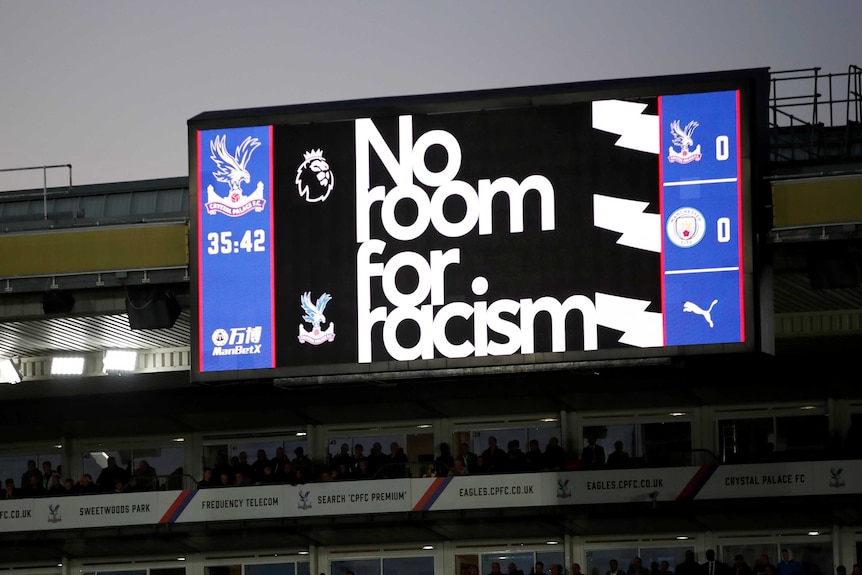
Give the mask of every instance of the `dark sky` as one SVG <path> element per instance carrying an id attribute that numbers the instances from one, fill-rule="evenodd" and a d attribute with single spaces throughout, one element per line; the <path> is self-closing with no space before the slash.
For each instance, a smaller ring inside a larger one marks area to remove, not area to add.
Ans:
<path id="1" fill-rule="evenodd" d="M 187 175 L 186 121 L 200 111 L 590 80 L 761 67 L 777 70 L 821 66 L 825 72 L 845 72 L 849 64 L 862 65 L 862 8 L 857 0 L 802 1 L 798 0 L 618 0 L 602 2 L 575 0 L 534 2 L 439 0 L 433 2 L 370 0 L 366 2 L 224 1 L 30 1 L 0 0 L 0 168 L 72 163 L 77 185 Z M 22 175 L 0 174 L 0 189 L 42 187 L 41 172 Z M 66 174 L 56 170 L 48 184 L 64 184 Z"/>

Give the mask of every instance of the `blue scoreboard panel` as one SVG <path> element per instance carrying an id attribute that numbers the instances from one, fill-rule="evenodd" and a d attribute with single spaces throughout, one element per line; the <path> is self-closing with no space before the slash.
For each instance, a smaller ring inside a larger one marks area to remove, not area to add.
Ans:
<path id="1" fill-rule="evenodd" d="M 193 264 L 193 381 L 214 382 L 275 378 L 396 377 L 408 372 L 512 366 L 762 350 L 757 235 L 753 225 L 762 150 L 760 111 L 765 100 L 766 71 L 756 70 L 681 77 L 620 81 L 208 113 L 189 121 L 192 204 L 190 244 Z"/>

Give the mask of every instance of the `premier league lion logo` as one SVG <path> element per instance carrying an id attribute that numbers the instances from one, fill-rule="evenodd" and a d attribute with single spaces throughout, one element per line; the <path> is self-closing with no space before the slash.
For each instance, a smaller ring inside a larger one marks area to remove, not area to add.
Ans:
<path id="1" fill-rule="evenodd" d="M 325 158 L 321 149 L 314 149 L 304 153 L 304 162 L 298 167 L 295 182 L 300 196 L 305 198 L 309 202 L 323 202 L 328 198 L 334 187 L 334 178 L 329 164 Z"/>

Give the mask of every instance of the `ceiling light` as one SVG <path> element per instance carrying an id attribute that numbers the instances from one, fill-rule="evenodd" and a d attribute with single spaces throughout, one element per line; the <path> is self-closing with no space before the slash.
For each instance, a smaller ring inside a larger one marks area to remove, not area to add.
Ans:
<path id="1" fill-rule="evenodd" d="M 0 383 L 18 384 L 22 380 L 21 374 L 17 368 L 10 359 L 0 360 Z"/>
<path id="2" fill-rule="evenodd" d="M 177 561 L 184 561 L 187 559 L 184 557 L 177 557 Z"/>
<path id="3" fill-rule="evenodd" d="M 84 370 L 85 358 L 83 357 L 55 357 L 52 359 L 51 370 L 51 375 L 82 375 Z"/>
<path id="4" fill-rule="evenodd" d="M 544 422 L 555 422 L 559 420 L 556 418 L 544 418 L 539 421 Z"/>
<path id="5" fill-rule="evenodd" d="M 307 436 L 307 432 L 305 432 L 299 431 L 301 432 L 296 432 L 295 436 L 300 437 Z"/>
<path id="6" fill-rule="evenodd" d="M 430 428 L 433 426 L 430 424 L 420 424 L 422 425 L 417 425 L 417 428 L 424 429 Z"/>
<path id="7" fill-rule="evenodd" d="M 670 415 L 668 416 L 675 417 L 679 417 L 684 416 L 687 414 L 684 412 L 672 412 L 668 414 Z"/>
<path id="8" fill-rule="evenodd" d="M 813 530 L 807 533 L 808 536 L 819 536 L 821 532 Z"/>
<path id="9" fill-rule="evenodd" d="M 171 440 L 174 442 L 183 442 L 186 440 L 182 437 L 176 437 Z"/>
<path id="10" fill-rule="evenodd" d="M 680 535 L 681 536 L 676 536 L 676 539 L 679 540 L 688 540 L 689 538 L 688 536 Z"/>
<path id="11" fill-rule="evenodd" d="M 309 555 L 309 551 L 299 551 L 298 554 L 301 555 Z"/>
<path id="12" fill-rule="evenodd" d="M 434 549 L 433 545 L 426 545 L 421 548 L 424 550 L 432 550 Z"/>
<path id="13" fill-rule="evenodd" d="M 812 410 L 816 409 L 816 406 L 812 405 L 807 405 L 799 407 L 802 410 Z"/>
<path id="14" fill-rule="evenodd" d="M 103 361 L 103 373 L 116 372 L 122 372 L 126 373 L 135 371 L 137 360 L 137 352 L 124 350 L 106 350 Z"/>
<path id="15" fill-rule="evenodd" d="M 546 541 L 546 544 L 549 545 L 555 545 L 559 544 L 559 541 Z"/>
<path id="16" fill-rule="evenodd" d="M 52 446 L 58 449 L 62 449 L 63 445 L 61 444 L 56 444 Z"/>

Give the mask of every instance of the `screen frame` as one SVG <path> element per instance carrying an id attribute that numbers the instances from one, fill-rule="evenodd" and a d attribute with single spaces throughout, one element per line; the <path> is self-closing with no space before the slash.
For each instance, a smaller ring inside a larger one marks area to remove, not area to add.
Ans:
<path id="1" fill-rule="evenodd" d="M 648 364 L 691 355 L 744 354 L 771 350 L 771 296 L 763 287 L 768 267 L 764 239 L 770 219 L 768 192 L 763 183 L 768 152 L 768 102 L 769 76 L 767 68 L 711 73 L 537 86 L 466 92 L 370 99 L 277 107 L 206 112 L 188 120 L 189 154 L 189 253 L 191 278 L 191 381 L 197 383 L 215 384 L 262 381 L 303 384 L 318 384 L 330 382 L 453 376 L 501 372 L 528 372 L 578 368 L 601 364 Z M 239 371 L 200 372 L 200 327 L 198 277 L 199 263 L 199 213 L 198 132 L 203 130 L 332 122 L 364 118 L 480 111 L 494 109 L 549 106 L 603 99 L 642 98 L 728 90 L 739 90 L 741 164 L 744 319 L 745 342 L 739 343 L 613 349 L 450 359 L 443 358 L 405 362 L 388 361 L 259 369 Z"/>

